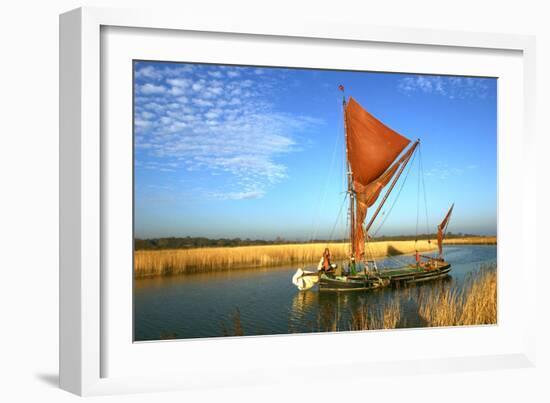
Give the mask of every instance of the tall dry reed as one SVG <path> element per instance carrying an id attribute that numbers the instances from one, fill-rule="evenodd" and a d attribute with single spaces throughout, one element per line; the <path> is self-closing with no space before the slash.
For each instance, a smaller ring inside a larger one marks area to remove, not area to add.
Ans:
<path id="1" fill-rule="evenodd" d="M 349 330 L 353 331 L 391 329 L 408 327 L 402 315 L 406 304 L 416 307 L 419 317 L 422 321 L 424 327 L 460 326 L 497 324 L 497 278 L 496 265 L 485 265 L 470 275 L 465 281 L 464 286 L 459 289 L 452 287 L 449 282 L 440 282 L 433 288 L 411 286 L 394 293 L 390 299 L 378 305 L 362 304 L 350 312 L 348 323 L 342 326 L 339 319 L 340 315 L 336 306 L 325 305 L 318 315 L 316 331 L 328 331 Z"/>
<path id="2" fill-rule="evenodd" d="M 462 290 L 451 289 L 446 286 L 437 287 L 429 292 L 421 293 L 418 299 L 419 314 L 426 322 L 427 326 L 451 326 L 497 324 L 497 277 L 496 266 L 485 266 L 468 278 Z"/>
<path id="3" fill-rule="evenodd" d="M 334 260 L 344 259 L 349 254 L 349 243 L 313 243 L 309 244 L 297 244 L 233 247 L 162 250 L 139 250 L 134 253 L 134 273 L 136 277 L 145 277 L 186 273 L 230 270 L 237 268 L 247 268 L 270 267 L 288 264 L 304 265 L 317 262 L 321 257 L 325 248 L 329 248 Z M 423 240 L 418 242 L 412 241 L 391 241 L 371 242 L 369 246 L 374 257 L 412 253 L 416 250 L 420 252 L 425 252 L 435 249 L 435 243 Z"/>
<path id="4" fill-rule="evenodd" d="M 396 329 L 401 318 L 401 303 L 398 296 L 391 301 L 380 306 L 374 307 L 368 306 L 364 304 L 354 311 L 351 315 L 351 320 L 349 324 L 349 330 L 368 330 L 391 329 Z"/>

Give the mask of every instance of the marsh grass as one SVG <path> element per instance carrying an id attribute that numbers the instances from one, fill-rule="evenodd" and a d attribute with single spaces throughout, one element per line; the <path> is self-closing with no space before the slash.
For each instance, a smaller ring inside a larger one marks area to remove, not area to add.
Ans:
<path id="1" fill-rule="evenodd" d="M 233 247 L 162 250 L 139 250 L 134 253 L 134 274 L 136 278 L 178 274 L 200 272 L 221 271 L 242 268 L 274 267 L 289 264 L 303 265 L 318 262 L 325 248 L 329 248 L 334 260 L 344 259 L 349 254 L 349 243 L 312 243 L 308 244 L 297 244 Z M 416 250 L 422 253 L 436 249 L 436 243 L 423 240 L 416 242 L 412 241 L 383 241 L 370 243 L 370 249 L 375 257 L 412 253 Z"/>
<path id="2" fill-rule="evenodd" d="M 428 326 L 457 326 L 476 325 L 497 324 L 497 278 L 496 265 L 488 265 L 467 277 L 464 287 L 459 290 L 446 286 L 438 287 L 421 295 L 419 302 L 419 315 L 426 321 Z"/>
<path id="3" fill-rule="evenodd" d="M 369 306 L 363 303 L 361 306 L 351 313 L 351 319 L 348 326 L 349 330 L 355 331 L 362 330 L 396 329 L 401 318 L 402 307 L 399 299 L 397 296 L 395 299 L 381 306 Z"/>
<path id="4" fill-rule="evenodd" d="M 448 238 L 444 240 L 444 244 L 449 245 L 497 245 L 497 238 L 494 236 L 480 236 L 478 237 L 472 237 L 452 238 Z"/>
<path id="5" fill-rule="evenodd" d="M 403 313 L 406 305 L 416 307 L 418 316 L 423 327 L 465 326 L 497 324 L 497 277 L 496 264 L 481 266 L 479 270 L 471 273 L 460 288 L 453 287 L 452 281 L 438 281 L 433 287 L 417 286 L 411 286 L 395 291 L 392 297 L 381 304 L 373 305 L 362 304 L 350 312 L 350 319 L 346 326 L 339 325 L 338 314 L 326 306 L 318 315 L 318 331 L 327 331 L 345 330 L 354 331 L 405 328 L 410 327 L 404 319 Z"/>
<path id="6" fill-rule="evenodd" d="M 224 322 L 221 323 L 223 336 L 244 336 L 244 331 L 242 326 L 240 310 L 237 307 L 231 314 L 230 322 L 231 326 L 227 328 Z"/>

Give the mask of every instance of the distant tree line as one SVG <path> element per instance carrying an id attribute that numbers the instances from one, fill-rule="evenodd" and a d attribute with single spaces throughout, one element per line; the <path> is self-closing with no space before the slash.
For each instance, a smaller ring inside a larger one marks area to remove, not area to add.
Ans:
<path id="1" fill-rule="evenodd" d="M 291 240 L 287 240 L 281 237 L 272 240 L 232 238 L 224 238 L 214 239 L 203 237 L 191 237 L 170 237 L 146 239 L 135 239 L 135 250 L 142 250 L 181 249 L 201 248 L 206 247 L 231 247 L 261 245 L 294 244 L 299 243 L 307 244 L 308 243 L 321 243 L 330 242 L 337 243 L 348 241 L 343 239 L 334 240 L 318 239 L 307 241 Z M 417 240 L 435 239 L 437 234 L 422 234 L 417 236 L 411 235 L 385 236 L 376 237 L 371 240 L 378 241 Z M 445 237 L 448 238 L 477 237 L 478 235 L 448 232 Z"/>

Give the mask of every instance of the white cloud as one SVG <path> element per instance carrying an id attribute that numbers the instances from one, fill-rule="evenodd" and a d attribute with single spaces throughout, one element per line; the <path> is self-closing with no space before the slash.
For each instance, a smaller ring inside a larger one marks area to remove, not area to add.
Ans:
<path id="1" fill-rule="evenodd" d="M 322 124 L 319 119 L 276 111 L 269 102 L 270 96 L 278 89 L 276 81 L 257 80 L 255 69 L 222 68 L 200 72 L 198 67 L 192 70 L 180 69 L 179 74 L 175 74 L 175 67 L 162 69 L 158 68 L 154 71 L 162 73 L 161 79 L 155 76 L 155 83 L 147 82 L 145 74 L 139 79 L 146 82 L 139 87 L 142 96 L 136 104 L 136 109 L 139 113 L 139 128 L 136 132 L 136 144 L 144 160 L 141 166 L 163 172 L 185 169 L 215 176 L 220 188 L 215 191 L 209 190 L 211 198 L 237 200 L 263 197 L 269 187 L 281 181 L 288 175 L 287 167 L 279 160 L 281 156 L 298 150 L 295 138 L 297 134 Z M 159 84 L 165 82 L 167 87 Z"/>
<path id="2" fill-rule="evenodd" d="M 178 96 L 182 96 L 187 93 L 180 87 L 172 87 L 169 91 L 171 95 Z"/>
<path id="3" fill-rule="evenodd" d="M 166 92 L 166 87 L 165 87 L 161 85 L 157 85 L 149 83 L 147 83 L 139 87 L 139 92 L 146 95 L 149 94 L 161 94 Z"/>
<path id="4" fill-rule="evenodd" d="M 205 100 L 201 98 L 195 98 L 191 101 L 195 104 L 200 107 L 209 107 L 214 106 L 213 102 L 208 100 Z"/>
<path id="5" fill-rule="evenodd" d="M 135 77 L 138 78 L 143 78 L 155 80 L 159 80 L 162 79 L 162 73 L 155 69 L 153 66 L 149 65 L 150 66 L 147 66 L 136 69 Z"/>
<path id="6" fill-rule="evenodd" d="M 209 119 L 215 119 L 221 116 L 223 112 L 221 109 L 210 109 L 204 116 Z"/>
<path id="7" fill-rule="evenodd" d="M 204 85 L 205 81 L 202 79 L 198 81 L 194 83 L 193 83 L 191 87 L 192 87 L 193 91 L 197 92 L 201 91 L 204 87 Z"/>
<path id="8" fill-rule="evenodd" d="M 151 126 L 151 122 L 146 120 L 140 119 L 139 118 L 134 120 L 136 121 L 134 122 L 137 127 L 143 128 Z"/>
<path id="9" fill-rule="evenodd" d="M 189 87 L 192 83 L 193 82 L 189 79 L 167 79 L 166 82 L 171 85 L 175 87 L 185 88 Z"/>
<path id="10" fill-rule="evenodd" d="M 420 75 L 408 76 L 401 79 L 398 84 L 398 89 L 405 94 L 411 94 L 415 92 L 419 92 L 444 96 L 450 99 L 479 98 L 484 98 L 488 96 L 488 90 L 487 79 L 481 78 L 436 76 Z"/>
<path id="11" fill-rule="evenodd" d="M 448 164 L 437 161 L 435 166 L 425 171 L 425 175 L 429 177 L 439 178 L 437 179 L 445 180 L 452 176 L 460 176 L 464 173 L 464 169 L 455 167 L 449 167 Z M 470 166 L 467 167 L 470 169 Z"/>
<path id="12" fill-rule="evenodd" d="M 265 195 L 265 191 L 259 190 L 253 190 L 249 191 L 238 192 L 220 193 L 216 193 L 211 195 L 217 198 L 227 200 L 239 200 L 256 199 L 261 198 Z"/>

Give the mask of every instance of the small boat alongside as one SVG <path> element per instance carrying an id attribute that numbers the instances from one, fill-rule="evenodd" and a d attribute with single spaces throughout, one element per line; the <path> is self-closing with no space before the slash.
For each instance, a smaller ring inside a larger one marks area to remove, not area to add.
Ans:
<path id="1" fill-rule="evenodd" d="M 307 290 L 317 286 L 320 291 L 369 291 L 383 288 L 392 285 L 418 283 L 442 278 L 448 275 L 451 270 L 451 264 L 444 260 L 442 245 L 454 204 L 449 210 L 440 224 L 437 231 L 438 254 L 434 256 L 421 255 L 416 251 L 414 262 L 392 267 L 378 268 L 376 261 L 369 248 L 370 239 L 369 232 L 393 189 L 409 163 L 419 151 L 420 139 L 413 142 L 390 128 L 367 111 L 351 97 L 347 98 L 343 94 L 343 122 L 345 135 L 347 191 L 344 196 L 348 199 L 349 233 L 348 237 L 350 246 L 349 256 L 339 265 L 331 263 L 330 254 L 327 248 L 316 271 L 298 269 L 291 280 L 299 290 Z M 366 225 L 367 212 L 380 198 L 382 190 L 388 187 Z M 342 93 L 344 88 L 340 86 Z"/>

